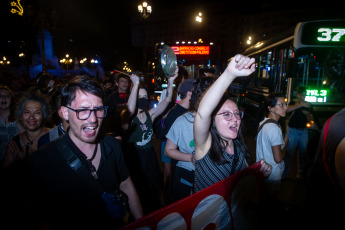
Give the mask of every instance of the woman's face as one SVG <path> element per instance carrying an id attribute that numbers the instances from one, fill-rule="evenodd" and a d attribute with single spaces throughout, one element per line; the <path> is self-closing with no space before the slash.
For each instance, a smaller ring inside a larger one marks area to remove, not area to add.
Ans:
<path id="1" fill-rule="evenodd" d="M 215 125 L 218 132 L 222 139 L 227 140 L 231 140 L 236 138 L 237 137 L 241 122 L 241 115 L 240 117 L 241 112 L 233 101 L 228 99 L 225 102 L 217 113 L 215 117 Z"/>
<path id="2" fill-rule="evenodd" d="M 285 117 L 287 112 L 287 103 L 285 102 L 285 98 L 283 97 L 279 97 L 277 100 L 277 102 L 275 106 L 273 107 L 269 107 L 270 112 L 274 114 L 279 115 L 281 117 Z"/>
<path id="3" fill-rule="evenodd" d="M 0 109 L 4 110 L 9 108 L 11 103 L 11 95 L 8 90 L 4 89 L 0 89 Z"/>
<path id="4" fill-rule="evenodd" d="M 36 101 L 27 101 L 24 106 L 23 111 L 21 116 L 21 120 L 24 128 L 27 130 L 31 131 L 35 131 L 42 127 L 43 115 L 42 107 L 41 103 L 40 103 Z"/>
<path id="5" fill-rule="evenodd" d="M 142 88 L 140 88 L 138 94 L 138 100 L 140 98 L 144 98 L 148 99 L 148 95 L 146 90 Z"/>

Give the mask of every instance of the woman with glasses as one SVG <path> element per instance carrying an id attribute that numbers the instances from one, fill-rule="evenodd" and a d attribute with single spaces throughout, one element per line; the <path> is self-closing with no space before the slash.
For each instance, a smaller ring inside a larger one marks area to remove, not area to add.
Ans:
<path id="1" fill-rule="evenodd" d="M 269 196 L 276 196 L 280 189 L 280 184 L 283 172 L 285 168 L 284 159 L 285 154 L 288 141 L 287 137 L 284 138 L 279 121 L 281 117 L 285 117 L 287 112 L 287 104 L 284 96 L 278 93 L 271 93 L 268 97 L 265 103 L 266 116 L 263 121 L 260 122 L 259 126 L 259 130 L 257 135 L 256 146 L 256 162 L 263 158 L 268 163 L 272 166 L 272 172 L 266 180 L 265 185 Z"/>
<path id="2" fill-rule="evenodd" d="M 239 76 L 247 76 L 255 71 L 255 60 L 241 55 L 236 55 L 231 61 L 225 71 L 205 93 L 200 102 L 194 122 L 195 158 L 195 175 L 194 192 L 197 192 L 222 180 L 247 167 L 247 161 L 250 155 L 246 147 L 240 130 L 241 120 L 243 114 L 239 109 L 235 101 L 224 94 L 233 80 Z M 270 168 L 267 164 L 263 163 L 261 169 L 265 176 L 270 174 Z"/>

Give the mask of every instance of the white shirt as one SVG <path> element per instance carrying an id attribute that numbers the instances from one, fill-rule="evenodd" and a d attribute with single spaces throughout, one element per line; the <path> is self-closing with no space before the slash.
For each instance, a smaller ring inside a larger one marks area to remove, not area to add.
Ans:
<path id="1" fill-rule="evenodd" d="M 272 167 L 272 174 L 265 180 L 275 182 L 280 182 L 285 166 L 284 161 L 279 162 L 281 163 L 276 163 L 273 156 L 272 147 L 273 146 L 281 145 L 281 149 L 284 149 L 285 144 L 281 129 L 280 130 L 279 126 L 273 123 L 266 123 L 263 127 L 257 136 L 256 145 L 256 162 L 260 161 L 260 159 L 264 158 L 265 162 L 269 163 Z M 263 124 L 268 118 L 266 118 L 260 122 L 259 126 Z"/>

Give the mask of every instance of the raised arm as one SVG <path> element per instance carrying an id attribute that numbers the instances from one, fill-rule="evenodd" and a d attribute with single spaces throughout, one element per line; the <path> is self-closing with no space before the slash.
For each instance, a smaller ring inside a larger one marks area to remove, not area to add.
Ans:
<path id="1" fill-rule="evenodd" d="M 134 113 L 136 108 L 137 97 L 139 85 L 139 76 L 132 74 L 130 77 L 131 80 L 133 85 L 129 96 L 127 104 L 127 108 L 129 112 L 129 113 L 131 117 Z"/>
<path id="2" fill-rule="evenodd" d="M 214 110 L 217 106 L 221 98 L 232 82 L 236 77 L 243 76 L 247 76 L 255 71 L 255 59 L 244 56 L 238 54 L 231 60 L 228 66 L 222 75 L 213 83 L 203 96 L 198 108 L 194 123 L 194 127 L 195 153 L 195 158 L 198 160 L 202 158 L 206 153 L 210 147 L 211 143 L 211 136 L 209 130 L 211 122 L 211 115 Z"/>
<path id="3" fill-rule="evenodd" d="M 164 112 L 167 107 L 171 101 L 172 100 L 173 90 L 173 84 L 178 75 L 178 66 L 175 71 L 174 76 L 171 76 L 168 80 L 168 84 L 166 96 L 160 103 L 158 103 L 156 107 L 149 110 L 152 122 L 154 121 L 156 117 L 157 117 L 163 112 Z"/>

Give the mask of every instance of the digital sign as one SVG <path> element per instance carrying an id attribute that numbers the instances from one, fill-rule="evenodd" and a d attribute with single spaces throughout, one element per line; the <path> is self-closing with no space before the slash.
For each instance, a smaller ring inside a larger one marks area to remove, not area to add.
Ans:
<path id="1" fill-rule="evenodd" d="M 171 46 L 171 47 L 176 55 L 209 55 L 210 53 L 210 46 Z"/>
<path id="2" fill-rule="evenodd" d="M 308 89 L 307 88 L 306 93 L 305 101 L 310 102 L 314 102 L 323 103 L 327 102 L 327 100 L 328 90 L 322 90 L 312 89 Z"/>
<path id="3" fill-rule="evenodd" d="M 345 28 L 320 28 L 318 29 L 319 37 L 317 37 L 317 40 L 321 42 L 330 42 L 328 41 L 335 42 L 339 42 L 343 40 L 344 39 L 343 37 L 345 33 Z"/>
<path id="4" fill-rule="evenodd" d="M 340 20 L 338 21 L 321 21 L 309 22 L 305 24 L 302 29 L 301 42 L 305 45 L 328 46 L 334 46 L 338 47 L 341 46 L 345 46 L 345 20 Z"/>

